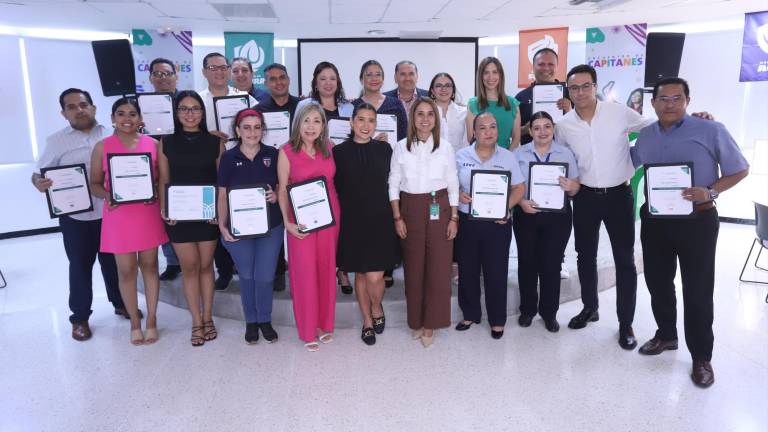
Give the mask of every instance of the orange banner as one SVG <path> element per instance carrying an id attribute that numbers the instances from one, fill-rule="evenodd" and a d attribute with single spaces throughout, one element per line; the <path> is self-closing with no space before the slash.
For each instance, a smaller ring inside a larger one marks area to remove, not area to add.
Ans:
<path id="1" fill-rule="evenodd" d="M 519 52 L 518 87 L 523 88 L 527 87 L 534 81 L 533 66 L 533 55 L 542 48 L 552 48 L 558 55 L 559 60 L 555 76 L 560 81 L 565 81 L 566 75 L 568 40 L 568 27 L 561 27 L 559 28 L 554 28 L 527 30 L 519 31 Z"/>

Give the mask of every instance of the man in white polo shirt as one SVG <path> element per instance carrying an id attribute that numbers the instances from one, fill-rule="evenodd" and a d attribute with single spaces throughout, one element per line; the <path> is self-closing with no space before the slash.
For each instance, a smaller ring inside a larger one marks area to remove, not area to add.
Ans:
<path id="1" fill-rule="evenodd" d="M 119 289 L 116 262 L 113 254 L 100 252 L 100 240 L 103 199 L 92 196 L 93 211 L 58 217 L 66 253 L 69 263 L 69 306 L 72 313 L 69 318 L 72 325 L 72 338 L 79 341 L 88 340 L 92 334 L 88 321 L 90 316 L 93 297 L 92 284 L 92 268 L 97 257 L 100 264 L 108 298 L 113 305 L 115 314 L 129 318 L 121 297 Z M 37 164 L 37 169 L 84 163 L 89 174 L 92 149 L 95 144 L 112 132 L 96 122 L 95 115 L 96 109 L 88 92 L 74 88 L 70 88 L 61 93 L 59 100 L 62 115 L 70 124 L 47 138 L 47 145 Z M 53 185 L 52 180 L 43 178 L 38 172 L 32 174 L 32 183 L 40 192 L 44 192 Z"/>

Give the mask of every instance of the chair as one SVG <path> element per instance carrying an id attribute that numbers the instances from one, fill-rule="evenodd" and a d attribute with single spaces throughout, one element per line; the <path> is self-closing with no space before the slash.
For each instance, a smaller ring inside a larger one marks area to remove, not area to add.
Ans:
<path id="1" fill-rule="evenodd" d="M 768 268 L 759 267 L 758 262 L 761 254 L 764 249 L 768 249 L 768 206 L 760 204 L 755 202 L 756 237 L 753 241 L 752 245 L 744 263 L 739 279 L 742 282 L 768 285 L 768 281 L 746 280 L 742 277 L 750 257 L 756 244 L 759 244 L 759 249 L 754 264 L 755 268 L 768 272 Z M 765 300 L 768 304 L 768 294 Z"/>

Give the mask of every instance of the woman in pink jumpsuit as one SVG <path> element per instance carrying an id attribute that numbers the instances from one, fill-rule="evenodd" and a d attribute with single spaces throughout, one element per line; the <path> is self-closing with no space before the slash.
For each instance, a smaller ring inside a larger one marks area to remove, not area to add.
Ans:
<path id="1" fill-rule="evenodd" d="M 330 148 L 333 144 L 328 138 L 327 120 L 319 104 L 308 104 L 297 113 L 292 129 L 290 141 L 280 148 L 278 164 L 279 201 L 288 237 L 289 276 L 295 320 L 299 336 L 309 351 L 318 351 L 319 342 L 330 343 L 333 337 L 336 293 L 336 251 L 340 219 L 339 205 L 333 181 L 336 169 Z M 297 224 L 288 199 L 287 186 L 316 177 L 324 177 L 330 199 L 335 225 L 309 233 L 303 233 Z"/>

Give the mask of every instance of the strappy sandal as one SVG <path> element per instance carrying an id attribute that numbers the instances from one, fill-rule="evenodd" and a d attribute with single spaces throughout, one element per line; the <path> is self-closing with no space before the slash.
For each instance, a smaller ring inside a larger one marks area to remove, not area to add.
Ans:
<path id="1" fill-rule="evenodd" d="M 333 334 L 331 333 L 324 333 L 318 336 L 319 341 L 325 344 L 331 343 L 333 340 Z"/>
<path id="2" fill-rule="evenodd" d="M 204 334 L 203 336 L 205 341 L 211 341 L 217 338 L 218 334 L 215 326 L 213 320 L 207 321 L 203 323 L 204 330 Z"/>
<path id="3" fill-rule="evenodd" d="M 149 345 L 153 344 L 158 341 L 159 337 L 157 328 L 147 328 L 146 331 L 146 336 L 144 342 L 145 345 Z"/>
<path id="4" fill-rule="evenodd" d="M 190 340 L 192 347 L 198 347 L 204 345 L 205 341 L 204 336 L 201 336 L 200 333 L 204 333 L 205 326 L 201 325 L 202 326 L 192 326 L 192 331 Z M 194 334 L 198 332 L 198 335 Z"/>
<path id="5" fill-rule="evenodd" d="M 141 329 L 135 329 L 130 331 L 130 343 L 135 346 L 139 346 L 144 344 L 145 342 L 144 336 Z"/>
<path id="6" fill-rule="evenodd" d="M 315 352 L 319 350 L 320 346 L 318 342 L 316 341 L 312 341 L 304 344 L 305 348 L 310 352 Z"/>

